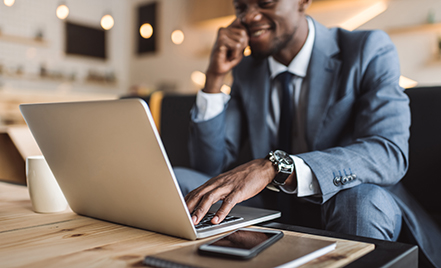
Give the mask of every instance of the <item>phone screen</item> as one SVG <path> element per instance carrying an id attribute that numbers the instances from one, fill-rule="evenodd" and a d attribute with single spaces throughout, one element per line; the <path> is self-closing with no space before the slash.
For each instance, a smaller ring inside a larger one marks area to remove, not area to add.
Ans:
<path id="1" fill-rule="evenodd" d="M 268 233 L 251 231 L 243 230 L 238 230 L 223 238 L 210 244 L 214 246 L 233 248 L 242 249 L 251 249 L 263 243 L 272 237 L 276 235 L 276 233 Z"/>

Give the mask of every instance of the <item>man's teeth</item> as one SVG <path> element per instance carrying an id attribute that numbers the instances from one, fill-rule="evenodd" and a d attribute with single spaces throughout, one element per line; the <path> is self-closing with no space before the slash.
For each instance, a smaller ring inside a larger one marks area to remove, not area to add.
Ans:
<path id="1" fill-rule="evenodd" d="M 252 36 L 256 37 L 259 36 L 264 32 L 266 31 L 264 30 L 260 30 L 255 32 L 254 33 L 253 31 Z"/>

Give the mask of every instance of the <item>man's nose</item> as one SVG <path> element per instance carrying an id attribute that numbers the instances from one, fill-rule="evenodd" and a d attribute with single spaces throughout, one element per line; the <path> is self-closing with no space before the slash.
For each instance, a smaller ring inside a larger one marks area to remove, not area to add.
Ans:
<path id="1" fill-rule="evenodd" d="M 259 21 L 262 17 L 262 15 L 258 9 L 256 8 L 251 7 L 246 10 L 247 11 L 242 12 L 239 16 L 242 24 L 246 25 L 250 25 L 253 22 Z"/>

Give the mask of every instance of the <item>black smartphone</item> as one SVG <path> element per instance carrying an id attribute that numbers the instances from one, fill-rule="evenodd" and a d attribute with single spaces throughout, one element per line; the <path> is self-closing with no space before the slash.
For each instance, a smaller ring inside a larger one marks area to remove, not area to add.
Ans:
<path id="1" fill-rule="evenodd" d="M 198 249 L 199 254 L 212 256 L 232 258 L 235 259 L 249 259 L 255 257 L 260 252 L 268 247 L 283 237 L 283 232 L 276 230 L 257 229 L 251 228 L 243 228 L 209 242 L 200 246 Z"/>

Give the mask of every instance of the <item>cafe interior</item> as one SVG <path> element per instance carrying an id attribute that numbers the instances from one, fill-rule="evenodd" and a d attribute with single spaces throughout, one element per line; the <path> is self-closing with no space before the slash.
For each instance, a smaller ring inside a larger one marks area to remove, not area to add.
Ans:
<path id="1" fill-rule="evenodd" d="M 144 99 L 149 105 L 155 122 L 173 166 L 189 166 L 186 145 L 188 125 L 188 112 L 192 106 L 197 92 L 203 87 L 210 54 L 219 28 L 229 25 L 235 19 L 232 0 L 9 0 L 1 0 L 0 5 L 0 180 L 25 185 L 25 158 L 40 152 L 27 127 L 19 109 L 19 104 L 28 103 L 103 100 L 138 97 Z M 313 0 L 306 13 L 327 27 L 340 27 L 351 31 L 356 30 L 380 29 L 387 33 L 395 45 L 398 53 L 401 67 L 400 85 L 408 92 L 411 99 L 412 121 L 410 147 L 410 170 L 403 180 L 410 191 L 441 227 L 441 209 L 438 190 L 441 185 L 435 176 L 441 157 L 441 126 L 440 121 L 441 115 L 441 0 Z M 221 90 L 228 95 L 233 80 L 230 74 Z M 244 55 L 252 53 L 246 48 Z"/>
<path id="2" fill-rule="evenodd" d="M 23 124 L 16 103 L 62 100 L 116 98 L 126 95 L 148 95 L 156 91 L 168 93 L 193 94 L 203 87 L 208 58 L 219 27 L 228 25 L 234 18 L 234 11 L 230 0 L 209 1 L 199 0 L 111 0 L 77 1 L 42 0 L 38 1 L 24 0 L 2 0 L 0 10 L 0 125 Z M 306 12 L 321 23 L 329 27 L 339 26 L 349 30 L 366 29 L 381 29 L 388 33 L 398 50 L 401 66 L 403 88 L 441 85 L 441 3 L 436 0 L 412 1 L 408 0 L 315 0 Z M 228 92 L 231 81 L 226 81 L 224 91 Z"/>

